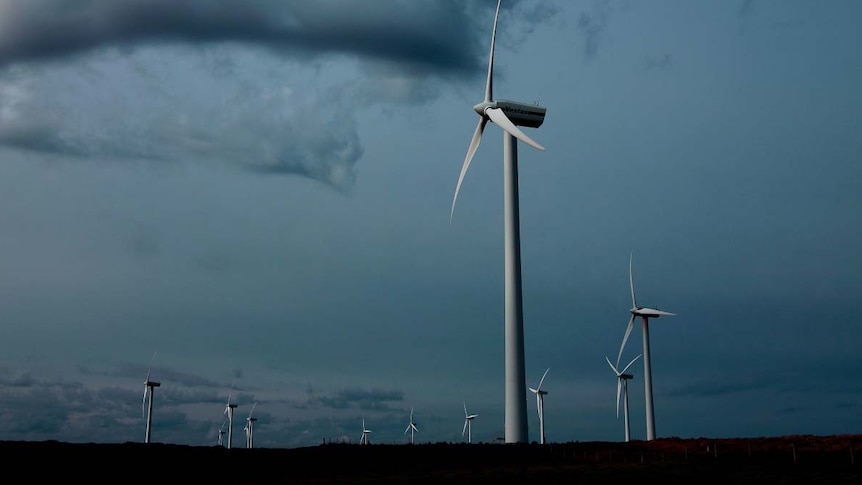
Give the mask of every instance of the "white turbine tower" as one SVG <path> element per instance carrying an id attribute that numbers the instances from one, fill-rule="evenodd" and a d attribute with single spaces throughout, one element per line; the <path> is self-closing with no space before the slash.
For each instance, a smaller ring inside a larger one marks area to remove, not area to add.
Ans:
<path id="1" fill-rule="evenodd" d="M 154 360 L 157 352 L 155 350 L 148 367 L 144 385 L 144 389 L 142 401 L 142 414 L 146 421 L 145 443 L 150 443 L 151 439 L 151 431 L 153 407 L 153 398 L 154 388 L 160 386 L 160 382 L 154 381 L 150 379 L 152 366 Z"/>
<path id="2" fill-rule="evenodd" d="M 655 422 L 653 402 L 651 368 L 649 340 L 649 319 L 664 316 L 674 316 L 675 314 L 648 307 L 639 307 L 636 302 L 635 292 L 633 283 L 632 268 L 632 259 L 633 255 L 630 255 L 630 263 L 629 267 L 630 285 L 632 300 L 631 316 L 621 345 L 617 360 L 616 367 L 619 367 L 619 361 L 625 346 L 627 340 L 633 328 L 634 322 L 636 317 L 642 317 L 643 348 L 644 368 L 645 396 L 647 440 L 654 440 L 656 436 L 655 429 Z"/>
<path id="3" fill-rule="evenodd" d="M 619 416 L 619 407 L 621 395 L 623 399 L 624 405 L 625 440 L 625 442 L 629 442 L 630 438 L 629 409 L 629 405 L 627 387 L 627 381 L 633 378 L 633 374 L 626 374 L 627 369 L 641 356 L 640 354 L 636 357 L 620 371 L 613 365 L 606 355 L 606 360 L 617 377 L 617 388 L 616 403 L 617 419 Z"/>
<path id="4" fill-rule="evenodd" d="M 404 433 L 410 432 L 410 445 L 414 444 L 414 436 L 418 429 L 416 424 L 413 420 L 413 409 L 411 406 L 410 420 L 408 425 Z"/>
<path id="5" fill-rule="evenodd" d="M 549 370 L 549 367 L 544 373 L 536 388 L 528 388 L 536 395 L 537 401 L 537 410 L 539 418 L 540 430 L 540 444 L 546 444 L 545 433 L 544 411 L 543 408 L 544 396 L 549 393 L 541 388 L 541 387 L 546 376 Z"/>
<path id="6" fill-rule="evenodd" d="M 529 138 L 518 126 L 537 128 L 543 124 L 546 109 L 536 105 L 493 99 L 493 67 L 495 40 L 500 4 L 498 0 L 493 27 L 484 100 L 473 107 L 480 117 L 465 158 L 457 184 L 450 214 L 451 223 L 457 198 L 467 170 L 478 147 L 485 127 L 489 120 L 500 127 L 503 131 L 504 166 L 505 264 L 505 442 L 510 443 L 519 443 L 528 441 L 525 372 L 521 271 L 518 185 L 517 139 L 537 149 L 544 151 L 544 147 Z"/>
<path id="7" fill-rule="evenodd" d="M 246 420 L 246 424 L 244 428 L 245 433 L 246 437 L 246 448 L 250 449 L 253 448 L 253 439 L 254 423 L 258 419 L 253 417 L 253 412 L 255 408 L 257 403 L 255 402 L 252 407 Z"/>
<path id="8" fill-rule="evenodd" d="M 366 428 L 365 421 L 363 418 L 362 423 L 362 434 L 360 438 L 359 444 L 363 444 L 367 445 L 370 444 L 368 435 L 373 432 L 372 431 L 372 430 Z"/>
<path id="9" fill-rule="evenodd" d="M 224 413 L 227 417 L 228 421 L 228 437 L 227 448 L 230 449 L 232 448 L 232 440 L 233 420 L 234 410 L 237 406 L 237 404 L 231 402 L 231 395 L 229 392 L 228 400 L 225 408 Z"/>
<path id="10" fill-rule="evenodd" d="M 472 425 L 472 421 L 479 415 L 475 414 L 468 414 L 467 411 L 466 405 L 464 402 L 464 407 L 465 419 L 464 426 L 462 430 L 462 438 L 466 431 L 468 439 L 468 444 L 472 443 L 472 433 L 471 429 Z"/>

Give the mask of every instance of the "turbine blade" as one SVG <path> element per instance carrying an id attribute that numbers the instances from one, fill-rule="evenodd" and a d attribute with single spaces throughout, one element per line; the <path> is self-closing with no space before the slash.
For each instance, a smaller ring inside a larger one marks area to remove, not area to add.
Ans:
<path id="1" fill-rule="evenodd" d="M 541 391 L 541 387 L 544 380 L 549 370 L 549 367 L 544 373 L 536 389 Z"/>
<path id="2" fill-rule="evenodd" d="M 607 356 L 606 355 L 606 360 L 611 368 L 617 376 L 621 373 L 616 369 L 616 368 L 611 362 Z"/>
<path id="3" fill-rule="evenodd" d="M 636 300 L 635 296 L 635 292 L 633 284 L 632 267 L 632 263 L 633 253 L 630 253 L 630 264 L 629 268 L 630 278 L 630 285 L 632 300 L 632 308 L 637 308 Z"/>
<path id="4" fill-rule="evenodd" d="M 488 73 L 487 77 L 484 101 L 491 101 L 493 97 L 493 67 L 495 43 L 496 32 L 501 0 L 498 0 L 495 15 L 489 57 Z"/>
<path id="5" fill-rule="evenodd" d="M 142 400 L 142 417 L 146 419 L 146 404 L 147 400 L 148 388 L 149 387 L 145 386 L 144 392 Z"/>
<path id="6" fill-rule="evenodd" d="M 616 364 L 617 368 L 619 366 L 619 362 L 626 343 L 633 328 L 635 316 L 636 315 L 632 314 L 627 327 L 619 352 Z"/>
<path id="7" fill-rule="evenodd" d="M 491 120 L 505 131 L 516 138 L 539 150 L 545 150 L 544 147 L 533 140 L 517 127 L 504 113 L 501 108 L 487 108 L 485 113 Z"/>
<path id="8" fill-rule="evenodd" d="M 466 405 L 464 402 L 464 407 L 465 417 L 469 416 L 468 415 Z"/>
<path id="9" fill-rule="evenodd" d="M 462 431 L 462 437 L 463 437 L 466 431 L 469 421 L 469 419 L 465 419 L 464 425 Z"/>
<path id="10" fill-rule="evenodd" d="M 474 133 L 469 147 L 458 179 L 450 213 L 450 224 L 454 214 L 454 210 L 457 199 L 464 177 L 481 140 L 481 137 L 487 123 L 488 119 L 484 117 L 481 117 Z"/>
<path id="11" fill-rule="evenodd" d="M 623 370 L 621 373 L 625 373 L 628 368 L 639 358 L 643 355 L 641 354 L 640 354 L 634 358 Z"/>

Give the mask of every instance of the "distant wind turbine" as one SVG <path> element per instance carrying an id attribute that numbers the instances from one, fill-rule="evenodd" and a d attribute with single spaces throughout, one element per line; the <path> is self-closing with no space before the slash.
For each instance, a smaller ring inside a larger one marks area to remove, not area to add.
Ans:
<path id="1" fill-rule="evenodd" d="M 160 382 L 154 381 L 150 379 L 153 362 L 157 353 L 157 349 L 153 355 L 147 370 L 144 386 L 144 391 L 142 401 L 142 413 L 146 420 L 146 426 L 145 443 L 150 443 L 151 439 L 151 431 L 153 407 L 153 400 L 154 388 L 160 386 Z"/>
<path id="2" fill-rule="evenodd" d="M 231 402 L 231 393 L 229 393 L 228 400 L 225 408 L 224 413 L 227 417 L 228 421 L 228 439 L 227 448 L 230 449 L 232 448 L 232 440 L 233 420 L 234 410 L 237 406 L 237 404 Z"/>
<path id="3" fill-rule="evenodd" d="M 408 425 L 404 433 L 410 432 L 410 445 L 414 444 L 414 436 L 418 429 L 416 424 L 413 420 L 413 409 L 411 406 L 410 420 Z"/>
<path id="4" fill-rule="evenodd" d="M 252 407 L 246 420 L 246 424 L 244 428 L 245 433 L 246 437 L 246 448 L 250 449 L 253 448 L 253 439 L 254 423 L 258 419 L 253 417 L 253 413 L 257 403 L 255 402 Z"/>
<path id="5" fill-rule="evenodd" d="M 218 440 L 217 442 L 219 446 L 223 446 L 223 436 L 226 432 L 224 429 L 225 422 L 223 420 L 222 424 L 218 430 Z"/>
<path id="6" fill-rule="evenodd" d="M 365 421 L 363 418 L 362 423 L 362 435 L 361 435 L 359 444 L 363 444 L 366 445 L 370 444 L 368 435 L 373 432 L 372 431 L 372 430 L 366 428 Z"/>
<path id="7" fill-rule="evenodd" d="M 633 374 L 626 374 L 627 369 L 642 355 L 640 354 L 630 361 L 622 371 L 618 371 L 616 367 L 611 362 L 606 355 L 606 359 L 609 365 L 614 372 L 617 378 L 616 410 L 618 419 L 619 415 L 619 407 L 621 395 L 623 399 L 624 405 L 625 440 L 625 442 L 630 442 L 629 406 L 627 387 L 627 381 L 633 378 Z"/>
<path id="8" fill-rule="evenodd" d="M 492 33 L 484 100 L 473 107 L 480 117 L 467 152 L 457 183 L 450 213 L 450 224 L 452 219 L 457 198 L 467 170 L 478 147 L 486 124 L 490 121 L 499 126 L 503 131 L 504 166 L 505 302 L 505 442 L 510 443 L 521 443 L 528 441 L 525 370 L 521 270 L 517 150 L 517 139 L 539 150 L 546 149 L 526 135 L 518 126 L 537 128 L 543 124 L 546 108 L 535 105 L 505 100 L 498 100 L 493 98 L 493 68 L 495 41 L 500 4 L 498 0 Z"/>
<path id="9" fill-rule="evenodd" d="M 472 421 L 479 415 L 475 414 L 468 414 L 467 411 L 466 405 L 464 402 L 464 407 L 465 419 L 464 426 L 462 430 L 462 438 L 465 432 L 467 433 L 468 443 L 469 445 L 472 441 L 472 433 L 471 429 L 472 425 Z"/>
<path id="10" fill-rule="evenodd" d="M 653 308 L 645 307 L 639 307 L 636 302 L 635 292 L 633 283 L 632 268 L 633 253 L 630 257 L 629 273 L 632 301 L 631 316 L 620 349 L 617 360 L 616 367 L 619 367 L 619 362 L 627 340 L 633 328 L 634 322 L 636 317 L 642 317 L 643 348 L 646 416 L 647 436 L 647 440 L 654 440 L 656 436 L 655 429 L 655 421 L 653 403 L 652 383 L 649 338 L 649 318 L 657 318 L 661 316 L 674 316 L 675 314 Z"/>
<path id="11" fill-rule="evenodd" d="M 537 409 L 540 425 L 540 444 L 546 444 L 545 431 L 544 412 L 543 408 L 544 396 L 549 393 L 541 388 L 541 387 L 546 376 L 549 370 L 549 367 L 544 373 L 536 388 L 530 388 L 530 391 L 536 394 L 537 402 Z"/>

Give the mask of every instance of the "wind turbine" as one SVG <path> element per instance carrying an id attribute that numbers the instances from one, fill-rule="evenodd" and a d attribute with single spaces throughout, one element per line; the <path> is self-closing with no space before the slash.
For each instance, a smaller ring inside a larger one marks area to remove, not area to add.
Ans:
<path id="1" fill-rule="evenodd" d="M 250 449 L 253 448 L 253 438 L 254 422 L 258 420 L 252 415 L 257 403 L 255 402 L 252 407 L 246 420 L 246 424 L 244 428 L 245 433 L 246 437 L 246 448 Z"/>
<path id="2" fill-rule="evenodd" d="M 362 434 L 360 438 L 360 444 L 364 444 L 367 445 L 369 444 L 369 440 L 368 436 L 372 431 L 366 428 L 365 421 L 363 418 L 362 423 Z"/>
<path id="3" fill-rule="evenodd" d="M 616 367 L 611 362 L 606 355 L 606 359 L 609 365 L 617 377 L 618 381 L 616 402 L 617 418 L 619 417 L 619 407 L 621 394 L 622 394 L 624 405 L 625 441 L 629 443 L 630 439 L 629 408 L 627 385 L 627 380 L 632 379 L 634 375 L 625 373 L 628 369 L 641 355 L 640 354 L 632 360 L 622 371 L 618 371 Z"/>
<path id="4" fill-rule="evenodd" d="M 223 422 L 219 429 L 218 430 L 218 442 L 217 442 L 219 446 L 223 446 L 223 435 L 225 434 L 224 427 L 225 422 L 223 420 Z"/>
<path id="5" fill-rule="evenodd" d="M 457 198 L 467 170 L 478 147 L 485 127 L 489 120 L 500 127 L 503 131 L 504 166 L 505 268 L 505 441 L 510 444 L 528 441 L 525 373 L 521 272 L 517 153 L 517 139 L 539 150 L 545 150 L 542 146 L 527 136 L 518 126 L 537 128 L 543 124 L 546 108 L 535 105 L 493 98 L 493 67 L 495 40 L 500 4 L 498 0 L 492 33 L 484 100 L 473 107 L 480 117 L 461 169 L 450 212 L 450 224 L 452 219 Z"/>
<path id="6" fill-rule="evenodd" d="M 142 401 L 142 414 L 146 420 L 146 426 L 145 443 L 150 443 L 151 439 L 151 429 L 153 405 L 153 398 L 154 388 L 160 386 L 160 382 L 154 381 L 150 379 L 152 365 L 157 352 L 157 349 L 153 355 L 149 364 L 144 385 L 144 391 Z"/>
<path id="7" fill-rule="evenodd" d="M 465 420 L 463 429 L 462 430 L 462 438 L 466 431 L 468 439 L 468 444 L 472 442 L 471 435 L 472 434 L 471 430 L 472 420 L 479 416 L 476 414 L 468 414 L 467 411 L 466 404 L 464 403 Z"/>
<path id="8" fill-rule="evenodd" d="M 411 407 L 410 419 L 409 424 L 404 433 L 410 432 L 410 445 L 414 444 L 414 438 L 415 432 L 419 432 L 415 422 L 413 420 L 413 408 Z"/>
<path id="9" fill-rule="evenodd" d="M 544 373 L 536 388 L 528 388 L 537 396 L 537 409 L 540 425 L 540 444 L 546 444 L 545 435 L 545 428 L 543 406 L 544 396 L 549 393 L 541 388 L 542 384 L 549 370 L 549 367 Z"/>
<path id="10" fill-rule="evenodd" d="M 636 300 L 632 272 L 632 259 L 633 255 L 630 255 L 629 275 L 632 300 L 631 316 L 618 355 L 616 367 L 619 367 L 619 361 L 625 346 L 627 340 L 633 328 L 634 322 L 636 317 L 642 317 L 643 348 L 646 416 L 647 434 L 647 440 L 654 440 L 656 436 L 655 431 L 655 421 L 653 403 L 651 369 L 649 339 L 649 319 L 664 316 L 674 316 L 675 314 L 648 307 L 641 307 L 637 305 Z"/>
<path id="11" fill-rule="evenodd" d="M 229 393 L 228 400 L 224 412 L 228 419 L 229 426 L 228 427 L 228 439 L 227 448 L 230 449 L 232 448 L 232 440 L 233 420 L 234 410 L 237 406 L 237 404 L 231 402 L 231 393 Z"/>

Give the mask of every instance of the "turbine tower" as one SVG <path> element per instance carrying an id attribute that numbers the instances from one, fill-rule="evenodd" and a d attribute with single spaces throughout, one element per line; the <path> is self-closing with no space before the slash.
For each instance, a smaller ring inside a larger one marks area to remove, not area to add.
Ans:
<path id="1" fill-rule="evenodd" d="M 457 198 L 467 170 L 478 147 L 485 127 L 489 120 L 503 129 L 504 168 L 505 302 L 505 442 L 510 443 L 522 443 L 528 441 L 525 372 L 521 271 L 518 185 L 517 139 L 539 150 L 545 149 L 530 138 L 517 126 L 537 128 L 543 124 L 546 109 L 537 105 L 493 99 L 493 66 L 496 31 L 501 2 L 498 0 L 492 33 L 484 100 L 473 107 L 480 117 L 461 169 L 450 212 L 450 224 L 452 219 Z"/>
<path id="2" fill-rule="evenodd" d="M 150 443 L 151 439 L 152 411 L 153 413 L 153 398 L 154 388 L 160 386 L 160 382 L 154 381 L 150 379 L 152 365 L 156 355 L 157 351 L 155 351 L 148 367 L 144 385 L 144 391 L 142 401 L 142 414 L 146 420 L 146 424 L 145 443 Z"/>
<path id="3" fill-rule="evenodd" d="M 639 307 L 636 302 L 635 292 L 633 283 L 632 268 L 632 259 L 633 255 L 630 255 L 630 263 L 629 267 L 630 285 L 632 300 L 631 316 L 621 345 L 617 360 L 617 368 L 627 340 L 633 328 L 634 322 L 636 317 L 642 317 L 643 349 L 645 394 L 647 438 L 648 441 L 656 439 L 653 401 L 651 368 L 649 338 L 649 319 L 663 316 L 674 316 L 675 314 L 648 307 Z"/>
<path id="4" fill-rule="evenodd" d="M 418 429 L 415 422 L 413 420 L 413 408 L 411 407 L 410 419 L 409 424 L 404 433 L 410 432 L 410 445 L 414 444 L 414 436 Z"/>
<path id="5" fill-rule="evenodd" d="M 616 367 L 611 362 L 606 355 L 606 360 L 617 377 L 617 394 L 616 401 L 617 419 L 619 416 L 619 407 L 621 394 L 622 394 L 624 405 L 625 441 L 626 442 L 630 441 L 629 407 L 627 387 L 627 381 L 633 378 L 633 374 L 626 374 L 627 369 L 642 355 L 640 354 L 632 360 L 622 371 L 618 371 Z"/>
<path id="6" fill-rule="evenodd" d="M 234 410 L 237 406 L 237 404 L 231 402 L 231 394 L 229 394 L 227 403 L 225 408 L 224 413 L 227 417 L 228 421 L 228 437 L 227 448 L 230 449 L 232 448 L 232 440 L 233 420 Z"/>
<path id="7" fill-rule="evenodd" d="M 472 420 L 479 416 L 476 414 L 468 414 L 467 411 L 466 404 L 464 403 L 465 420 L 463 429 L 462 430 L 462 438 L 466 431 L 468 439 L 468 444 L 472 443 L 471 433 Z"/>
<path id="8" fill-rule="evenodd" d="M 362 444 L 368 445 L 369 444 L 369 440 L 368 436 L 372 431 L 366 428 L 365 421 L 363 418 L 362 423 L 362 435 L 361 435 L 359 443 Z"/>
<path id="9" fill-rule="evenodd" d="M 246 448 L 250 449 L 253 448 L 253 440 L 254 422 L 258 420 L 252 415 L 257 403 L 255 402 L 252 407 L 250 412 L 246 420 L 246 424 L 244 428 L 245 433 L 246 437 Z"/>
<path id="10" fill-rule="evenodd" d="M 545 433 L 544 412 L 543 408 L 544 396 L 548 394 L 548 392 L 541 389 L 542 384 L 549 370 L 549 367 L 544 373 L 536 388 L 530 388 L 530 391 L 536 394 L 537 402 L 537 410 L 539 418 L 540 430 L 540 444 L 546 444 Z"/>

